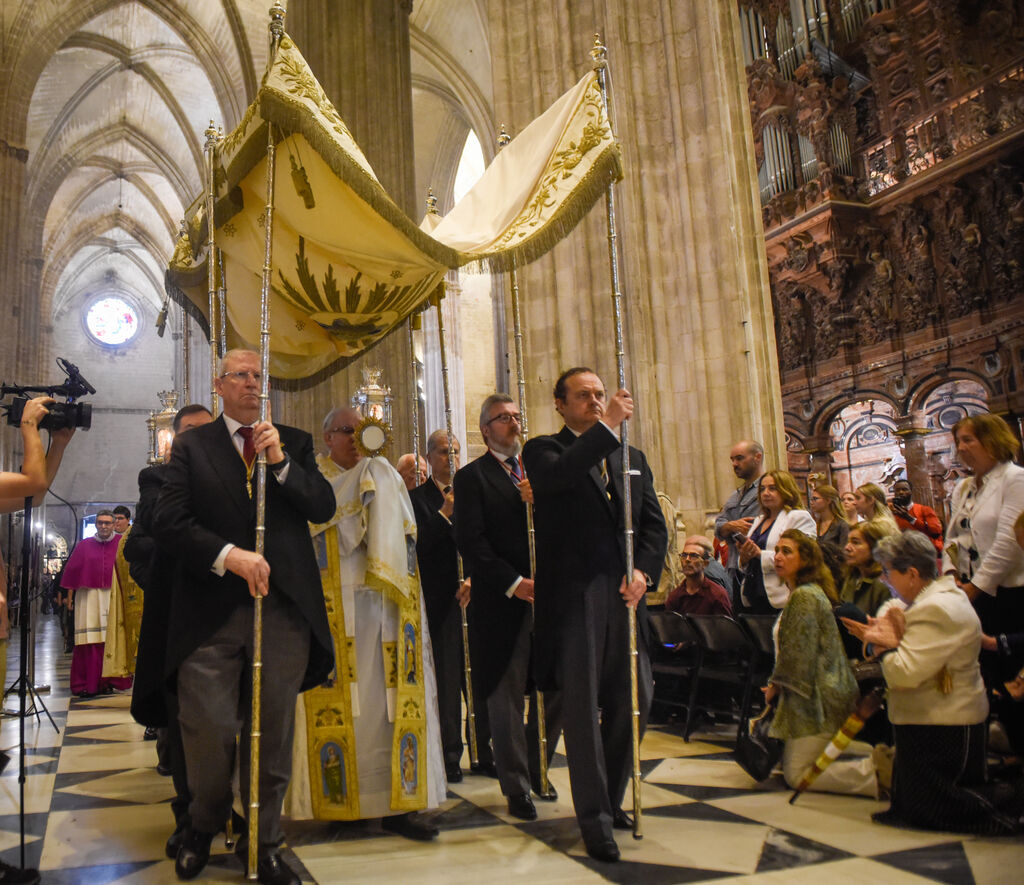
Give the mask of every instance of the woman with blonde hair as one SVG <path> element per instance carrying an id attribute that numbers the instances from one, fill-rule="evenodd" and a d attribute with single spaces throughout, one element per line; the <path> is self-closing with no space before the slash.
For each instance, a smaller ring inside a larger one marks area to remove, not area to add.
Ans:
<path id="1" fill-rule="evenodd" d="M 973 602 L 985 635 L 991 636 L 1024 632 L 1024 552 L 1015 542 L 1013 527 L 1018 514 L 1024 509 L 1024 469 L 1012 462 L 1021 447 L 1007 423 L 999 416 L 986 413 L 964 417 L 953 426 L 953 434 L 960 460 L 973 473 L 958 483 L 952 494 L 951 513 L 942 565 L 943 574 L 954 575 L 957 584 Z M 1015 753 L 1024 756 L 1024 705 L 1001 702 L 997 709 Z M 1002 684 L 1016 675 L 1011 660 L 985 649 L 981 657 L 982 672 L 989 687 L 999 691 Z"/>
<path id="2" fill-rule="evenodd" d="M 789 595 L 789 588 L 775 575 L 774 552 L 778 538 L 788 529 L 798 529 L 813 538 L 816 534 L 814 519 L 802 506 L 801 494 L 795 479 L 789 472 L 777 469 L 765 473 L 760 480 L 759 497 L 761 512 L 748 531 L 745 540 L 738 544 L 739 563 L 744 572 L 740 595 L 743 611 L 767 614 L 783 607 Z"/>
<path id="3" fill-rule="evenodd" d="M 827 484 L 818 484 L 811 488 L 808 498 L 808 509 L 816 523 L 818 544 L 822 549 L 825 562 L 837 583 L 841 574 L 843 551 L 846 545 L 850 527 L 837 488 Z"/>
<path id="4" fill-rule="evenodd" d="M 865 521 L 877 521 L 887 529 L 887 534 L 898 534 L 901 530 L 887 504 L 885 491 L 877 484 L 868 482 L 858 486 L 854 493 L 857 513 Z"/>

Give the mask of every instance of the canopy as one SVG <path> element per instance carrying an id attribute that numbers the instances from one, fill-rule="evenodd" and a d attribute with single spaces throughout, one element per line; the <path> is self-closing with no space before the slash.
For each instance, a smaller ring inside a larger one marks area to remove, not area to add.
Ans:
<path id="1" fill-rule="evenodd" d="M 318 383 L 376 343 L 439 289 L 447 270 L 473 264 L 501 271 L 536 259 L 567 234 L 621 172 L 619 149 L 610 128 L 595 74 L 591 71 L 501 151 L 471 191 L 444 218 L 430 217 L 418 227 L 383 189 L 359 147 L 289 36 L 284 35 L 256 96 L 239 125 L 222 140 L 215 153 L 215 245 L 223 252 L 229 347 L 255 347 L 259 339 L 260 294 L 265 241 L 267 125 L 271 125 L 278 151 L 273 219 L 273 283 L 270 298 L 270 368 L 277 387 L 297 389 Z M 206 203 L 200 196 L 190 209 L 166 276 L 167 291 L 208 329 Z"/>

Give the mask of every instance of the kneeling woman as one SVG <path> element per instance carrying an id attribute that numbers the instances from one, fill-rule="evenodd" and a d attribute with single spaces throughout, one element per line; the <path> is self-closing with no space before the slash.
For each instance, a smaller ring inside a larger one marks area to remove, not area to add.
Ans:
<path id="1" fill-rule="evenodd" d="M 893 588 L 908 605 L 905 615 L 894 614 L 850 629 L 861 633 L 870 652 L 882 654 L 882 669 L 888 688 L 889 716 L 896 730 L 891 809 L 874 815 L 876 821 L 893 825 L 991 835 L 1013 832 L 1016 828 L 1013 818 L 1002 815 L 984 795 L 985 731 L 988 706 L 978 660 L 981 641 L 980 622 L 968 598 L 949 577 L 938 578 L 933 542 L 921 533 L 910 531 L 881 540 L 874 551 Z"/>
<path id="2" fill-rule="evenodd" d="M 833 613 L 833 605 L 837 602 L 832 578 L 815 539 L 795 529 L 783 532 L 775 549 L 775 572 L 792 591 L 776 625 L 776 664 L 765 693 L 768 700 L 776 699 L 777 708 L 770 735 L 784 740 L 783 771 L 787 784 L 793 789 L 852 712 L 860 694 L 849 662 L 846 656 Z M 869 754 L 855 759 L 840 759 L 832 763 L 811 785 L 811 790 L 878 797 L 879 791 L 875 767 Z M 870 754 L 871 747 L 852 743 L 848 752 Z"/>

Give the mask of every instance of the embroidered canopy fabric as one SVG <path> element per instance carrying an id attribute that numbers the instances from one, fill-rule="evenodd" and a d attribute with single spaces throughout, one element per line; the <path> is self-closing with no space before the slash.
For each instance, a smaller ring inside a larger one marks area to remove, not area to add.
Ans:
<path id="1" fill-rule="evenodd" d="M 444 219 L 431 218 L 419 228 L 384 191 L 354 139 L 289 37 L 285 34 L 256 96 L 239 125 L 220 142 L 214 156 L 215 242 L 224 260 L 228 346 L 255 347 L 259 340 L 260 297 L 265 238 L 267 126 L 271 125 L 276 145 L 276 177 L 272 234 L 271 371 L 278 386 L 295 389 L 317 383 L 372 346 L 437 291 L 447 270 L 476 262 L 498 271 L 536 259 L 570 231 L 612 181 L 621 176 L 619 150 L 608 123 L 595 74 L 591 71 L 501 151 L 479 182 Z M 200 196 L 189 211 L 166 276 L 167 291 L 208 329 L 207 234 L 206 203 Z"/>

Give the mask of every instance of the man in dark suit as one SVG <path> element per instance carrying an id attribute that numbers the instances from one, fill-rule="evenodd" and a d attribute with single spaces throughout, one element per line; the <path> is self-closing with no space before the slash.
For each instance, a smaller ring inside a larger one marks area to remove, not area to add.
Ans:
<path id="1" fill-rule="evenodd" d="M 486 702 L 498 779 L 511 815 L 528 821 L 538 816 L 529 790 L 541 795 L 536 704 L 531 702 L 529 731 L 523 727 L 524 699 L 530 678 L 533 591 L 525 502 L 532 500 L 528 481 L 524 478 L 519 454 L 521 447 L 520 412 L 509 395 L 497 393 L 484 399 L 478 425 L 489 450 L 455 474 L 455 538 L 471 583 L 471 650 L 475 681 L 479 686 L 479 700 Z M 544 695 L 549 761 L 558 740 L 560 724 L 560 698 L 556 691 Z M 552 790 L 544 797 L 553 800 L 558 796 Z"/>
<path id="2" fill-rule="evenodd" d="M 638 708 L 641 732 L 646 724 L 653 688 L 647 645 L 645 591 L 658 584 L 667 545 L 667 531 L 646 460 L 641 451 L 630 448 L 630 481 L 634 554 L 634 573 L 626 580 L 622 461 L 619 427 L 632 416 L 633 404 L 629 391 L 619 390 L 606 405 L 604 385 L 591 369 L 579 367 L 565 371 L 554 388 L 555 407 L 566 424 L 558 434 L 530 439 L 522 455 L 535 500 L 537 570 L 535 581 L 535 677 L 542 688 L 561 688 L 564 735 L 574 807 L 588 853 L 597 860 L 614 861 L 620 856 L 611 828 L 629 828 L 632 822 L 621 806 L 631 768 L 631 707 L 629 681 L 629 642 L 627 606 L 636 606 L 638 623 Z"/>
<path id="3" fill-rule="evenodd" d="M 453 529 L 454 499 L 449 461 L 449 440 L 446 430 L 437 430 L 429 435 L 426 456 L 431 473 L 424 482 L 409 492 L 417 524 L 417 555 L 435 666 L 443 752 L 448 782 L 462 781 L 461 760 L 463 751 L 462 714 L 463 649 L 460 608 L 456 601 L 456 593 L 459 589 L 457 553 Z M 489 744 L 485 704 L 476 702 L 477 690 L 474 707 L 478 752 L 477 771 L 490 774 L 495 770 Z M 459 441 L 453 439 L 456 469 L 459 456 Z"/>
<path id="4" fill-rule="evenodd" d="M 176 558 L 165 669 L 176 675 L 179 715 L 191 794 L 191 825 L 177 854 L 176 873 L 182 880 L 196 877 L 207 863 L 212 836 L 227 818 L 236 737 L 241 731 L 241 781 L 244 803 L 248 810 L 253 598 L 262 596 L 263 646 L 260 743 L 258 880 L 273 885 L 297 885 L 299 879 L 279 858 L 281 805 L 291 772 L 291 746 L 297 693 L 322 682 L 333 667 L 333 653 L 319 573 L 307 522 L 326 522 L 335 512 L 334 492 L 317 469 L 311 436 L 301 430 L 259 421 L 260 358 L 252 351 L 228 351 L 215 384 L 223 404 L 223 413 L 216 421 L 191 431 L 176 441 L 156 511 L 157 544 L 174 551 Z M 265 553 L 255 553 L 256 504 L 255 457 L 265 449 L 267 457 Z M 242 839 L 236 851 L 244 858 L 247 847 Z"/>
<path id="5" fill-rule="evenodd" d="M 191 798 L 187 784 L 187 775 L 177 716 L 177 697 L 166 688 L 164 669 L 174 557 L 167 552 L 158 551 L 153 534 L 156 506 L 166 473 L 166 463 L 144 467 L 138 475 L 139 495 L 135 522 L 123 548 L 133 578 L 145 592 L 131 707 L 132 717 L 146 728 L 146 739 L 156 737 L 160 772 L 164 774 L 169 768 L 176 795 L 170 804 L 175 820 L 175 830 L 167 840 L 165 851 L 169 858 L 175 859 L 188 824 L 188 808 Z M 205 406 L 190 403 L 177 412 L 173 420 L 172 429 L 176 435 L 211 422 L 212 414 Z"/>

